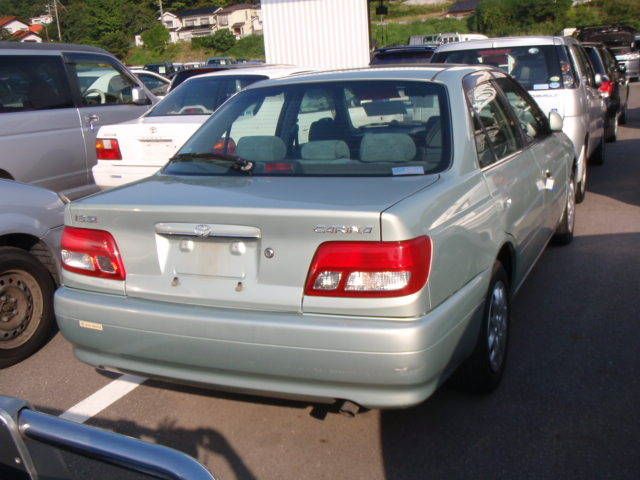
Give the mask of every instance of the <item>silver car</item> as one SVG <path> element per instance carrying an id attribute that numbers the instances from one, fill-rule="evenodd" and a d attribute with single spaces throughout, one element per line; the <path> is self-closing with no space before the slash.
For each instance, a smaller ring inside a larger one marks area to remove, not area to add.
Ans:
<path id="1" fill-rule="evenodd" d="M 437 49 L 432 58 L 432 63 L 457 63 L 494 65 L 517 79 L 536 101 L 545 113 L 558 112 L 564 119 L 563 130 L 573 142 L 577 162 L 577 202 L 581 202 L 586 194 L 587 172 L 587 160 L 596 164 L 602 164 L 605 159 L 605 145 L 604 128 L 606 116 L 606 106 L 600 94 L 593 69 L 583 48 L 574 37 L 549 37 L 523 36 L 507 38 L 496 38 L 443 45 Z"/>
<path id="2" fill-rule="evenodd" d="M 53 294 L 59 282 L 59 242 L 62 229 L 64 204 L 61 198 L 52 191 L 7 180 L 0 180 L 0 277 L 0 368 L 14 364 L 35 352 L 50 336 L 55 322 L 53 312 Z"/>
<path id="3" fill-rule="evenodd" d="M 405 407 L 425 400 L 455 371 L 460 384 L 471 390 L 488 391 L 496 387 L 504 371 L 509 331 L 510 302 L 552 236 L 567 244 L 573 235 L 576 159 L 557 112 L 547 118 L 521 85 L 499 70 L 481 66 L 447 68 L 436 66 L 374 69 L 308 74 L 256 83 L 230 99 L 194 134 L 161 172 L 145 180 L 72 203 L 66 211 L 62 243 L 63 285 L 55 294 L 57 322 L 80 360 L 99 367 L 235 389 L 350 401 L 368 407 Z M 235 155 L 225 150 L 224 145 L 235 145 Z"/>
<path id="4" fill-rule="evenodd" d="M 157 99 L 116 58 L 99 48 L 65 44 L 0 42 L 0 177 L 33 184 L 62 193 L 71 198 L 77 198 L 97 190 L 90 170 L 96 162 L 95 140 L 100 125 L 117 123 L 139 117 Z"/>

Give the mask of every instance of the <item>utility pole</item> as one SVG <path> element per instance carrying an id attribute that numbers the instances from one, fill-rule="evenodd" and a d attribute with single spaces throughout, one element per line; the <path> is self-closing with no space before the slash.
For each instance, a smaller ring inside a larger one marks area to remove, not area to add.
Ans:
<path id="1" fill-rule="evenodd" d="M 53 0 L 53 4 L 54 12 L 56 20 L 58 36 L 58 40 L 61 41 L 61 32 L 59 19 L 57 6 L 58 0 Z"/>
<path id="2" fill-rule="evenodd" d="M 163 7 L 162 0 L 158 0 L 159 6 L 159 10 L 161 19 L 162 19 L 163 13 Z"/>

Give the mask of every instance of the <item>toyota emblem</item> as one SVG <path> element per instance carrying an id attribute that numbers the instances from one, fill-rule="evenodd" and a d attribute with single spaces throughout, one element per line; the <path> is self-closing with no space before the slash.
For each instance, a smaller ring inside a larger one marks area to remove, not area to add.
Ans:
<path id="1" fill-rule="evenodd" d="M 203 238 L 207 237 L 211 234 L 212 228 L 208 225 L 203 224 L 199 224 L 194 227 L 194 231 L 195 235 L 196 235 Z"/>

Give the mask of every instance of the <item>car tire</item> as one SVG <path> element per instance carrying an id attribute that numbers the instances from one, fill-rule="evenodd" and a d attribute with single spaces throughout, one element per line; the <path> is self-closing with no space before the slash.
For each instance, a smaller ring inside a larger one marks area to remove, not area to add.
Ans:
<path id="1" fill-rule="evenodd" d="M 561 245 L 567 245 L 572 242 L 573 238 L 575 221 L 575 193 L 576 187 L 574 174 L 572 174 L 569 182 L 567 200 L 561 221 L 557 228 L 553 238 L 554 243 Z"/>
<path id="2" fill-rule="evenodd" d="M 583 165 L 583 171 L 582 176 L 580 180 L 576 186 L 576 193 L 575 200 L 577 204 L 581 203 L 584 201 L 586 194 L 587 172 L 587 168 L 588 166 L 586 160 L 587 144 L 585 143 L 582 148 L 583 148 L 581 156 L 584 160 Z"/>
<path id="3" fill-rule="evenodd" d="M 625 105 L 624 109 L 621 110 L 619 117 L 619 125 L 625 125 L 627 122 L 627 105 Z"/>
<path id="4" fill-rule="evenodd" d="M 590 163 L 596 165 L 603 165 L 605 161 L 605 138 L 603 137 L 600 142 L 598 146 L 594 151 L 590 159 Z"/>
<path id="5" fill-rule="evenodd" d="M 0 247 L 0 368 L 4 368 L 19 362 L 36 352 L 50 337 L 55 324 L 53 308 L 53 296 L 55 284 L 48 270 L 34 257 L 24 250 L 11 247 Z"/>
<path id="6" fill-rule="evenodd" d="M 473 353 L 458 368 L 452 378 L 452 385 L 461 390 L 472 393 L 489 393 L 497 388 L 502 378 L 506 366 L 510 315 L 510 293 L 508 277 L 504 268 L 498 260 L 493 267 L 491 280 L 485 302 L 480 330 Z"/>
<path id="7" fill-rule="evenodd" d="M 619 117 L 618 112 L 610 118 L 609 123 L 608 129 L 606 137 L 606 142 L 610 142 L 609 143 L 617 141 L 618 130 L 619 122 Z"/>

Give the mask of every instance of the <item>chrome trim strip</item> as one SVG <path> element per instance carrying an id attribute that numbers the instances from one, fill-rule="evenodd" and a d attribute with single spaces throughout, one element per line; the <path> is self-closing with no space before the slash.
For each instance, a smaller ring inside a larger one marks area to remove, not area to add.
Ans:
<path id="1" fill-rule="evenodd" d="M 207 238 L 207 237 L 230 238 L 257 239 L 261 239 L 261 231 L 258 227 L 235 225 L 211 224 L 181 223 L 159 223 L 155 225 L 155 232 L 160 235 L 173 236 L 183 236 Z"/>

